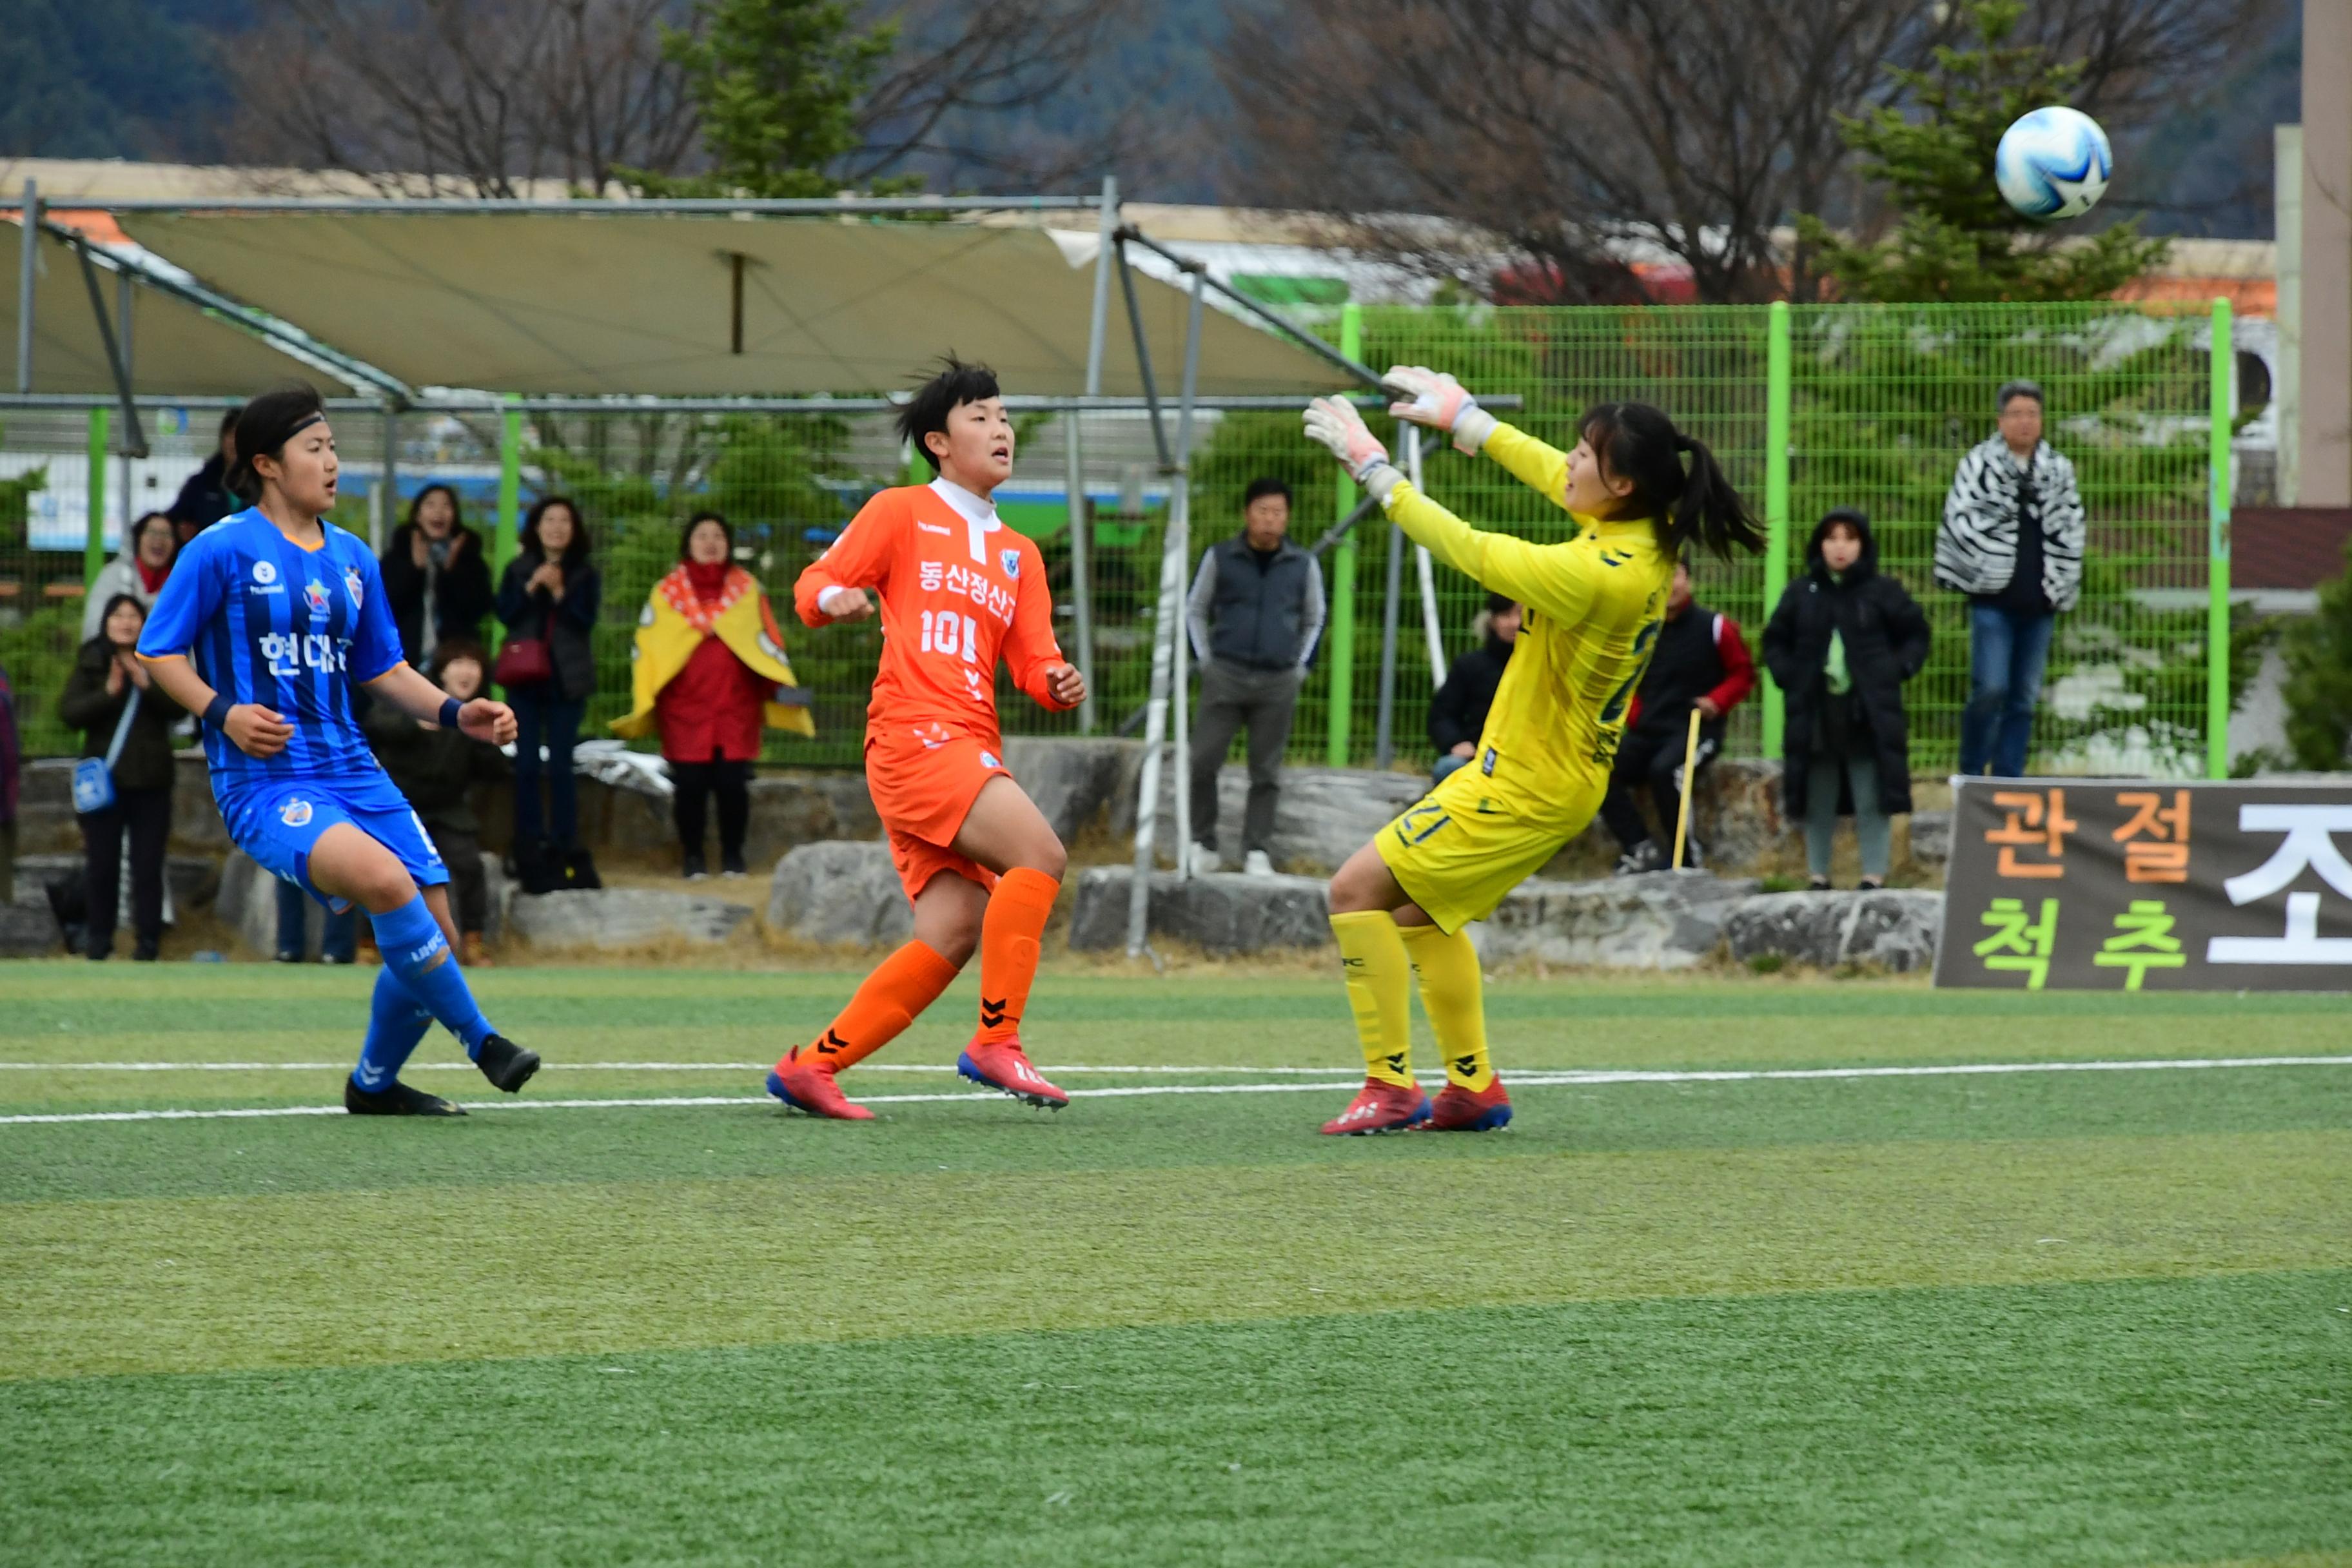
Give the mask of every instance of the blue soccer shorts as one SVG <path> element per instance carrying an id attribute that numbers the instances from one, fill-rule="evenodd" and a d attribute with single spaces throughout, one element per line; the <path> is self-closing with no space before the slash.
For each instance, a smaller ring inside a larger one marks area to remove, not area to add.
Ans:
<path id="1" fill-rule="evenodd" d="M 332 826 L 347 822 L 393 852 L 420 889 L 448 883 L 449 874 L 422 821 L 387 774 L 238 781 L 215 795 L 232 842 L 266 871 L 297 886 L 331 909 L 340 911 L 349 901 L 324 893 L 310 879 L 310 856 L 320 837 Z"/>

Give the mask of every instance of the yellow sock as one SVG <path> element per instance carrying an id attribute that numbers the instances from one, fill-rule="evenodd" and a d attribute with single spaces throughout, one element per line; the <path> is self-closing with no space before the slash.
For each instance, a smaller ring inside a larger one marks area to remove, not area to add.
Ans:
<path id="1" fill-rule="evenodd" d="M 1398 928 L 1418 984 L 1419 994 L 1443 1058 L 1449 1083 L 1475 1093 L 1495 1082 L 1495 1071 L 1488 1054 L 1483 1004 L 1481 972 L 1475 949 L 1465 931 L 1447 935 L 1433 924 Z"/>
<path id="2" fill-rule="evenodd" d="M 1413 1085 L 1411 1070 L 1410 1003 L 1407 954 L 1393 918 L 1384 910 L 1339 912 L 1328 917 L 1343 962 L 1346 987 L 1370 1079 L 1401 1086 Z"/>

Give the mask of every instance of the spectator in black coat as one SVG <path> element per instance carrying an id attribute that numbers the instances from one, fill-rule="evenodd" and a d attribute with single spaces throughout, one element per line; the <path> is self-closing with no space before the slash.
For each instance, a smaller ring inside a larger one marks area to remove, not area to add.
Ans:
<path id="1" fill-rule="evenodd" d="M 428 668 L 439 643 L 446 640 L 481 645 L 485 622 L 495 604 L 488 564 L 479 535 L 463 524 L 458 497 L 447 484 L 426 485 L 412 501 L 407 522 L 395 531 L 380 562 L 384 588 L 407 661 L 419 669 Z"/>
<path id="2" fill-rule="evenodd" d="M 1503 594 L 1487 595 L 1484 634 L 1478 647 L 1456 658 L 1429 707 L 1428 731 L 1436 756 L 1432 781 L 1441 780 L 1471 761 L 1521 625 L 1522 606 Z"/>
<path id="3" fill-rule="evenodd" d="M 590 540 L 575 502 L 565 497 L 549 495 L 533 505 L 521 532 L 520 552 L 502 574 L 496 611 L 510 639 L 539 637 L 547 644 L 551 674 L 545 681 L 505 688 L 519 725 L 514 773 L 514 856 L 520 868 L 531 858 L 572 857 L 578 853 L 573 747 L 597 679 L 592 638 L 601 601 L 601 576 L 590 558 Z M 541 810 L 542 746 L 547 801 Z"/>
<path id="4" fill-rule="evenodd" d="M 0 903 L 15 902 L 15 869 L 21 760 L 21 744 L 16 718 L 16 700 L 5 670 L 0 668 Z"/>
<path id="5" fill-rule="evenodd" d="M 1731 617 L 1694 602 L 1687 565 L 1676 563 L 1665 615 L 1633 702 L 1601 813 L 1624 851 L 1616 870 L 1622 876 L 1666 868 L 1672 854 L 1651 838 L 1635 795 L 1646 782 L 1662 826 L 1670 833 L 1680 814 L 1690 714 L 1696 709 L 1701 719 L 1696 767 L 1702 772 L 1721 749 L 1729 713 L 1755 686 L 1754 666 L 1738 625 Z M 1704 859 L 1695 824 L 1685 847 L 1684 866 L 1699 867 Z"/>
<path id="6" fill-rule="evenodd" d="M 499 748 L 436 724 L 419 721 L 383 701 L 369 709 L 362 723 L 378 759 L 420 818 L 451 877 L 451 910 L 460 933 L 459 963 L 476 968 L 488 962 L 482 946 L 487 920 L 487 878 L 479 841 L 479 821 L 471 801 L 475 784 L 509 777 L 509 763 Z M 441 646 L 427 674 L 451 696 L 464 702 L 480 695 L 485 685 L 484 657 L 477 646 L 453 641 Z"/>
<path id="7" fill-rule="evenodd" d="M 1920 608 L 1899 582 L 1878 572 L 1875 544 L 1866 513 L 1842 508 L 1824 515 L 1808 542 L 1808 573 L 1788 587 L 1764 632 L 1764 658 L 1785 699 L 1783 797 L 1789 817 L 1804 821 L 1811 886 L 1828 888 L 1835 816 L 1853 815 L 1862 854 L 1864 889 L 1883 887 L 1891 862 L 1891 817 L 1912 810 L 1907 759 L 1907 724 L 1901 689 L 1927 658 L 1932 633 Z"/>
<path id="8" fill-rule="evenodd" d="M 86 845 L 85 954 L 94 962 L 110 957 L 118 919 L 123 839 L 130 837 L 134 959 L 156 960 L 163 921 L 163 879 L 174 770 L 170 728 L 184 710 L 156 686 L 134 651 L 147 614 L 137 599 L 123 593 L 106 605 L 100 634 L 82 646 L 58 702 L 64 722 L 85 731 L 82 757 L 104 758 L 133 695 L 139 700 L 112 772 L 115 799 L 111 807 L 79 816 Z"/>
<path id="9" fill-rule="evenodd" d="M 242 501 L 228 489 L 227 473 L 235 459 L 235 426 L 242 408 L 231 408 L 224 414 L 218 431 L 216 449 L 185 482 L 166 512 L 173 524 L 178 544 L 183 545 L 205 527 L 242 508 Z"/>

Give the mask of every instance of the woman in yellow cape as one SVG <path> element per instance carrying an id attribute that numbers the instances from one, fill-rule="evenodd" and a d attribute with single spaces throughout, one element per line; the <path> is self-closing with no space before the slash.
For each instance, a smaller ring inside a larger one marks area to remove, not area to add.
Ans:
<path id="1" fill-rule="evenodd" d="M 761 751 L 763 726 L 807 736 L 815 734 L 807 692 L 794 679 L 767 596 L 753 574 L 732 563 L 732 531 L 720 514 L 705 511 L 691 519 L 681 543 L 681 564 L 654 586 L 641 616 L 633 650 L 633 699 L 631 713 L 610 723 L 614 733 L 626 738 L 657 732 L 676 790 L 673 805 L 682 842 L 684 872 L 690 879 L 702 875 L 705 809 L 710 795 L 718 795 L 722 868 L 728 875 L 742 875 L 750 772 Z"/>

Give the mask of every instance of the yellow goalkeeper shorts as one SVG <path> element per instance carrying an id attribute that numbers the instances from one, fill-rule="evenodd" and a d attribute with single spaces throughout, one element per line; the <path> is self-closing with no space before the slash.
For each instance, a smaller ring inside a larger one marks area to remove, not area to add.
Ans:
<path id="1" fill-rule="evenodd" d="M 1489 915 L 1510 890 L 1536 872 L 1586 827 L 1597 812 L 1607 786 L 1607 774 L 1597 773 L 1579 784 L 1570 799 L 1544 802 L 1538 810 L 1497 793 L 1475 763 L 1455 771 L 1375 836 L 1377 852 L 1406 893 L 1446 934 Z"/>

